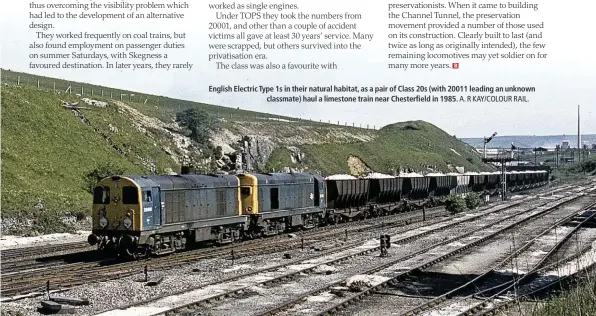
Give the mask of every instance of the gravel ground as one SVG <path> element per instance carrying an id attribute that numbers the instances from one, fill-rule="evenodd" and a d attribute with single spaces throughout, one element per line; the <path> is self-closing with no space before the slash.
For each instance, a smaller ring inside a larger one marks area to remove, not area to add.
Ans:
<path id="1" fill-rule="evenodd" d="M 562 217 L 592 202 L 590 198 L 583 198 L 532 222 L 514 229 L 512 235 L 506 234 L 483 246 L 470 251 L 466 254 L 449 260 L 439 265 L 430 268 L 426 271 L 435 276 L 426 278 L 426 282 L 414 283 L 414 290 L 431 289 L 436 292 L 438 280 L 446 280 L 448 275 L 461 275 L 465 278 L 459 282 L 463 284 L 479 274 L 486 271 L 487 267 L 505 258 L 509 250 L 513 247 L 512 236 L 514 237 L 518 246 L 539 233 L 538 227 L 546 228 Z M 424 292 L 414 293 L 410 290 L 405 292 L 397 289 L 386 291 L 395 295 L 376 295 L 357 307 L 348 309 L 350 315 L 393 315 L 402 313 L 429 300 L 429 299 L 406 297 L 402 295 L 429 295 Z M 541 259 L 537 256 L 545 253 L 555 244 L 557 240 L 553 229 L 552 234 L 547 234 L 525 252 L 520 255 L 520 261 L 525 260 L 530 267 Z M 439 310 L 435 309 L 423 314 L 427 316 L 442 316 L 451 315 L 456 312 L 468 309 L 474 302 L 459 301 L 445 304 Z M 584 241 L 593 240 L 596 229 L 584 229 L 580 235 Z M 581 259 L 586 264 L 595 260 L 596 252 L 591 255 L 587 254 Z M 569 264 L 566 271 L 574 271 L 573 265 Z M 557 229 L 557 236 L 563 236 L 563 230 Z M 432 293 L 439 295 L 445 292 Z M 467 243 L 463 239 L 462 244 Z M 458 287 L 452 284 L 452 288 Z"/>
<path id="2" fill-rule="evenodd" d="M 8 235 L 3 235 L 0 239 L 0 251 L 2 250 L 18 248 L 30 247 L 46 245 L 55 245 L 74 242 L 79 242 L 86 241 L 91 231 L 79 231 L 75 234 L 65 233 L 50 234 L 33 237 L 23 237 Z"/>
<path id="3" fill-rule="evenodd" d="M 308 282 L 300 282 L 300 284 L 293 287 L 289 293 L 282 288 L 276 288 L 272 291 L 263 294 L 263 303 L 258 299 L 240 300 L 236 300 L 211 309 L 210 315 L 229 315 L 241 311 L 261 312 L 269 307 L 275 306 L 280 303 L 320 287 L 320 285 L 313 287 L 303 288 Z M 376 277 L 382 277 L 384 280 L 395 276 L 400 273 L 440 255 L 447 253 L 460 247 L 466 243 L 466 238 L 461 242 L 456 242 L 435 248 L 431 251 L 394 265 L 375 274 Z M 324 292 L 319 295 L 308 297 L 305 303 L 299 304 L 293 308 L 286 311 L 284 315 L 293 315 L 297 314 L 318 312 L 330 307 L 342 301 L 342 297 L 337 297 L 328 292 Z M 402 248 L 412 249 L 406 253 L 411 253 L 414 249 L 418 250 L 432 245 L 456 235 L 465 232 L 478 230 L 477 226 L 472 224 L 467 224 L 434 235 Z M 467 242 L 470 242 L 488 234 L 520 218 L 516 218 L 495 226 L 494 229 L 480 232 L 480 236 L 476 235 L 468 238 Z M 342 270 L 354 274 L 353 269 L 341 269 Z M 527 213 L 519 217 L 526 217 L 532 213 Z M 401 303 L 402 308 L 406 307 Z M 317 279 L 314 283 L 319 283 Z M 487 220 L 485 217 L 485 225 Z"/>
<path id="4" fill-rule="evenodd" d="M 443 264 L 429 269 L 431 271 L 452 274 L 457 274 L 461 271 L 467 271 L 467 273 L 476 274 L 484 272 L 489 265 L 505 258 L 510 250 L 524 242 L 531 239 L 538 234 L 545 228 L 553 224 L 561 218 L 591 203 L 590 198 L 582 198 L 552 212 L 527 224 L 515 228 L 505 235 L 499 237 L 481 247 L 479 247 L 470 252 L 447 261 Z M 554 229 L 552 236 L 548 234 L 544 236 L 544 241 L 540 243 L 531 246 L 529 250 L 521 254 L 518 261 L 518 268 L 522 273 L 526 264 L 531 262 L 530 258 L 534 258 L 543 251 L 548 251 L 552 245 L 556 242 L 554 238 Z M 562 230 L 557 230 L 557 236 L 563 236 Z M 539 245 L 543 245 L 548 248 L 545 250 Z"/>
<path id="5" fill-rule="evenodd" d="M 142 275 L 106 282 L 78 287 L 63 294 L 64 296 L 89 299 L 92 305 L 78 308 L 76 313 L 81 315 L 98 312 L 118 306 L 123 306 L 131 303 L 166 294 L 196 287 L 234 275 L 278 265 L 289 261 L 282 258 L 281 253 L 255 257 L 247 257 L 236 260 L 233 267 L 229 260 L 215 259 L 201 261 L 182 268 L 178 268 L 167 271 L 156 271 L 150 273 L 150 277 L 165 277 L 164 281 L 157 287 L 146 287 L 142 282 L 136 282 Z M 445 225 L 444 222 L 421 227 L 421 223 L 389 230 L 398 235 L 393 240 L 402 237 L 410 236 L 429 229 Z M 12 303 L 8 306 L 36 314 L 35 310 L 39 304 L 40 298 L 29 298 Z M 299 250 L 289 252 L 293 259 L 301 259 L 317 254 L 313 250 L 308 249 L 303 252 Z M 422 241 L 427 246 L 438 240 L 444 239 L 450 233 L 443 233 L 430 236 Z M 354 239 L 371 237 L 369 233 L 349 235 L 348 243 Z M 338 241 L 334 244 L 327 241 L 324 246 L 333 246 L 340 247 L 343 243 Z M 470 215 L 464 215 L 449 220 L 453 221 L 464 219 Z M 482 219 L 483 222 L 496 216 L 490 215 Z M 401 247 L 392 247 L 392 252 Z M 502 212 L 512 213 L 513 209 Z M 378 241 L 374 241 L 374 246 L 378 245 Z"/>
<path id="6" fill-rule="evenodd" d="M 91 302 L 90 306 L 77 308 L 76 314 L 85 315 L 147 299 L 187 289 L 194 288 L 232 276 L 301 259 L 307 258 L 318 253 L 310 248 L 304 251 L 296 250 L 286 252 L 292 255 L 292 260 L 284 259 L 281 253 L 242 258 L 235 261 L 233 266 L 229 260 L 217 259 L 204 260 L 181 268 L 177 268 L 166 271 L 158 271 L 150 272 L 150 277 L 164 277 L 164 281 L 156 287 L 148 287 L 138 281 L 143 274 L 118 280 L 81 286 L 59 295 L 71 297 L 88 298 Z M 339 278 L 355 273 L 356 269 L 378 263 L 399 256 L 413 249 L 417 250 L 453 236 L 463 230 L 477 229 L 478 225 L 468 222 L 412 243 L 407 246 L 393 246 L 389 249 L 393 254 L 388 258 L 379 258 L 377 254 L 358 257 L 334 266 L 338 270 L 330 275 L 313 273 L 302 276 L 297 283 L 305 287 L 309 284 L 319 286 L 335 278 Z M 260 297 L 264 308 L 286 297 L 292 296 L 299 292 L 300 285 L 289 283 L 284 286 L 276 286 L 272 289 L 288 289 L 283 293 L 275 296 L 266 291 L 271 289 L 255 286 L 251 287 L 249 292 L 253 301 Z M 26 315 L 39 315 L 36 311 L 41 298 L 30 298 L 10 303 L 3 303 L 3 310 L 18 310 Z M 421 224 L 414 224 L 407 227 L 385 229 L 388 233 L 397 235 L 391 237 L 393 241 L 400 237 L 409 236 L 434 226 L 439 226 L 445 224 L 430 224 L 435 220 L 430 220 L 423 228 Z M 357 240 L 370 239 L 378 234 L 368 233 L 354 233 L 348 236 L 347 244 Z M 520 206 L 503 212 L 498 215 L 489 215 L 480 220 L 484 222 L 519 211 Z M 330 247 L 339 247 L 345 244 L 341 239 L 335 242 L 325 241 L 323 246 Z M 225 313 L 225 306 L 231 302 L 225 302 L 213 311 L 220 314 Z M 242 299 L 236 298 L 233 303 L 246 311 L 246 306 L 242 307 Z M 320 298 L 312 298 L 316 301 L 330 299 L 332 295 L 327 295 L 323 293 Z M 223 289 L 211 286 L 211 293 Z M 371 245 L 378 246 L 378 240 L 373 240 Z M 464 214 L 457 218 L 464 218 L 472 215 Z M 202 293 L 209 293 L 206 287 Z M 333 258 L 326 255 L 326 259 Z M 276 296 L 280 299 L 271 299 Z M 127 311 L 127 315 L 133 314 Z M 255 276 L 253 281 L 258 280 Z"/>

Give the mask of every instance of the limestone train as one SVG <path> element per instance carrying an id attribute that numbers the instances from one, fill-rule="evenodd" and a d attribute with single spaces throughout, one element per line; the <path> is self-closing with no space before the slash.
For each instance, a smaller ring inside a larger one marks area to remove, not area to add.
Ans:
<path id="1" fill-rule="evenodd" d="M 174 252 L 205 242 L 221 244 L 277 234 L 295 229 L 304 229 L 374 216 L 386 215 L 410 209 L 414 205 L 439 201 L 453 194 L 464 195 L 470 192 L 480 192 L 486 194 L 497 194 L 501 184 L 501 173 L 440 174 L 409 174 L 397 176 L 371 176 L 364 178 L 324 178 L 320 175 L 308 173 L 250 173 L 233 175 L 197 174 L 184 173 L 175 175 L 117 175 L 101 179 L 93 190 L 93 232 L 88 238 L 89 244 L 98 246 L 98 250 L 111 252 L 121 256 L 137 258 Z M 544 185 L 549 182 L 549 173 L 545 171 L 513 171 L 506 174 L 507 191 L 524 190 Z"/>

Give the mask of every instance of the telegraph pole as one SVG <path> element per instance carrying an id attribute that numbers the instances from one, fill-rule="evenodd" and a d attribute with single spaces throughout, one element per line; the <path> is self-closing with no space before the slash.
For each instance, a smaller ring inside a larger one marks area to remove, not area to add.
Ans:
<path id="1" fill-rule="evenodd" d="M 501 159 L 501 166 L 502 172 L 501 176 L 502 180 L 502 200 L 505 201 L 506 199 L 507 186 L 506 183 L 506 159 L 504 155 Z"/>
<path id="2" fill-rule="evenodd" d="M 579 103 L 577 106 L 577 148 L 579 155 L 577 155 L 577 162 L 581 162 L 582 141 L 581 127 L 581 123 L 579 117 Z"/>

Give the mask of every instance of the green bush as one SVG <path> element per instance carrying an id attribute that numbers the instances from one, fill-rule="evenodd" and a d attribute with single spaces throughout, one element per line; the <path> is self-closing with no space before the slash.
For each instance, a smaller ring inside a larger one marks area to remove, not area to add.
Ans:
<path id="1" fill-rule="evenodd" d="M 211 117 L 204 111 L 200 110 L 196 108 L 191 108 L 184 111 L 180 112 L 176 114 L 176 121 L 182 126 L 186 128 L 190 131 L 189 137 L 199 143 L 199 144 L 206 145 L 209 143 L 209 131 L 214 127 L 214 123 Z"/>
<path id="2" fill-rule="evenodd" d="M 474 192 L 470 192 L 465 198 L 465 203 L 467 208 L 471 210 L 472 210 L 481 205 L 482 204 L 482 200 L 480 195 L 479 194 Z"/>
<path id="3" fill-rule="evenodd" d="M 446 200 L 445 206 L 446 210 L 452 214 L 456 214 L 462 212 L 466 210 L 466 204 L 465 200 L 461 196 L 453 195 Z"/>

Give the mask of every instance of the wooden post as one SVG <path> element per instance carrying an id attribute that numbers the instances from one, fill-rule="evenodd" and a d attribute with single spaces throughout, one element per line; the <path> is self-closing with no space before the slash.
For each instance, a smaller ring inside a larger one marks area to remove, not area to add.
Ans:
<path id="1" fill-rule="evenodd" d="M 53 85 L 53 89 L 55 93 L 56 90 L 56 84 L 54 80 Z"/>
<path id="2" fill-rule="evenodd" d="M 84 88 L 85 87 L 81 86 L 81 95 L 84 95 Z"/>
<path id="3" fill-rule="evenodd" d="M 20 84 L 20 76 L 18 76 L 17 79 L 17 86 L 21 85 Z"/>
<path id="4" fill-rule="evenodd" d="M 40 81 L 38 78 L 37 83 L 37 88 L 40 88 Z"/>

